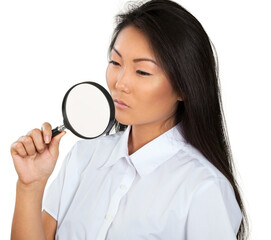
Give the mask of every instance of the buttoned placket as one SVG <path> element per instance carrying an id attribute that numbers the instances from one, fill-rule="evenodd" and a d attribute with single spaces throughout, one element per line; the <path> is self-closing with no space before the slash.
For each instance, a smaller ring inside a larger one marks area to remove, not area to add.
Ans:
<path id="1" fill-rule="evenodd" d="M 110 201 L 107 213 L 105 215 L 103 224 L 96 239 L 99 240 L 105 240 L 108 230 L 118 210 L 120 202 L 124 195 L 127 193 L 131 186 L 134 180 L 136 175 L 136 171 L 134 167 L 130 162 L 129 164 L 130 161 L 128 157 L 125 158 L 128 162 L 127 168 L 123 178 L 122 179 L 119 185 L 119 186 L 112 196 L 112 198 Z"/>

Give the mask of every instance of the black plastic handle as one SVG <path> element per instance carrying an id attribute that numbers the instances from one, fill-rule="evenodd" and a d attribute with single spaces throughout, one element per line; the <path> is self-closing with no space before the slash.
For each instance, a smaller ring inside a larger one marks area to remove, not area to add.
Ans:
<path id="1" fill-rule="evenodd" d="M 52 138 L 59 134 L 60 133 L 62 132 L 58 130 L 59 128 L 60 127 L 55 127 L 57 128 L 52 129 Z"/>

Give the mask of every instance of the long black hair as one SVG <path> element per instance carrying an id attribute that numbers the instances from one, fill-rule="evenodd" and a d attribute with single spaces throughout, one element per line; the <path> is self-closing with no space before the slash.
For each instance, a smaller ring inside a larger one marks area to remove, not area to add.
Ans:
<path id="1" fill-rule="evenodd" d="M 188 143 L 192 145 L 196 148 L 219 170 L 224 174 L 231 184 L 243 216 L 241 224 L 237 234 L 237 240 L 243 240 L 248 238 L 248 220 L 242 200 L 238 184 L 235 178 L 235 169 L 228 137 L 221 97 L 217 63 L 211 42 L 203 27 L 197 19 L 185 9 L 178 4 L 169 0 L 152 0 L 144 3 L 129 3 L 127 11 L 116 16 L 116 27 L 114 31 L 108 53 L 112 51 L 116 39 L 121 30 L 127 26 L 133 26 L 140 30 L 147 38 L 158 62 L 167 75 L 172 86 L 183 99 L 179 104 L 174 117 L 177 123 L 182 121 L 182 134 Z M 116 132 L 125 130 L 128 126 L 122 124 L 115 120 L 114 127 Z"/>

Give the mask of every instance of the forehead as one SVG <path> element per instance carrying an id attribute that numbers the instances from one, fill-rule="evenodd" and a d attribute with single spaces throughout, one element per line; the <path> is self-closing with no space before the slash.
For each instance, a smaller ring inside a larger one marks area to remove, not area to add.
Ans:
<path id="1" fill-rule="evenodd" d="M 133 26 L 128 26 L 123 29 L 122 29 L 118 35 L 114 44 L 114 48 L 118 50 L 121 54 L 128 54 L 135 55 L 139 57 L 145 57 L 149 56 L 154 58 L 154 55 L 148 40 L 146 36 L 138 29 Z"/>

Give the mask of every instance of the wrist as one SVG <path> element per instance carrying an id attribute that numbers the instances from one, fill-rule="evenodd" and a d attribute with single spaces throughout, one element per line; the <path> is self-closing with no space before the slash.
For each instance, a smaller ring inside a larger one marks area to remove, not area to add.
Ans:
<path id="1" fill-rule="evenodd" d="M 25 183 L 18 178 L 17 183 L 17 187 L 23 190 L 30 191 L 38 191 L 42 190 L 42 191 L 44 190 L 48 179 L 42 179 L 38 181 L 35 181 L 31 183 Z"/>

